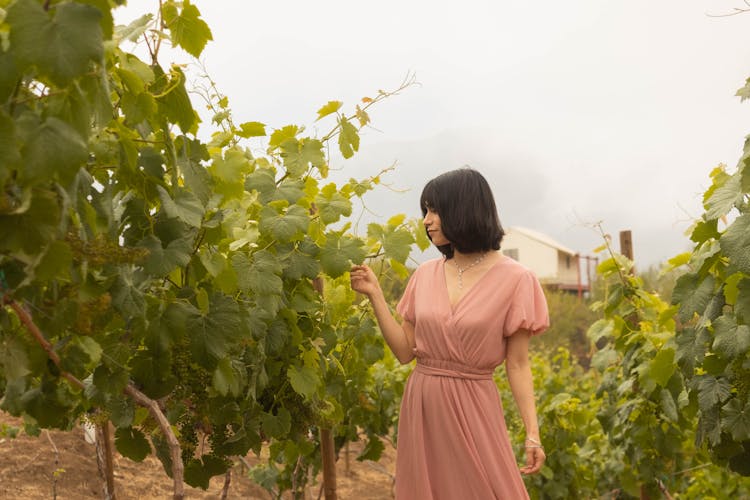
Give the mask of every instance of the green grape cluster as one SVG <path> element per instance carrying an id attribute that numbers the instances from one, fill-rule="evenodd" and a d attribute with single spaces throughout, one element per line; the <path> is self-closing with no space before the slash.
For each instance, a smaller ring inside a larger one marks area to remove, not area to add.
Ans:
<path id="1" fill-rule="evenodd" d="M 69 231 L 65 236 L 65 240 L 71 249 L 75 259 L 80 261 L 84 260 L 94 267 L 99 267 L 111 264 L 131 264 L 140 262 L 148 255 L 148 251 L 143 248 L 130 248 L 121 246 L 103 235 L 98 235 L 94 238 L 86 241 L 82 240 L 78 234 Z"/>
<path id="2" fill-rule="evenodd" d="M 182 457 L 183 463 L 186 463 L 194 458 L 199 443 L 195 422 L 192 415 L 187 412 L 185 412 L 177 423 L 177 427 L 179 431 L 178 437 L 182 450 Z"/>

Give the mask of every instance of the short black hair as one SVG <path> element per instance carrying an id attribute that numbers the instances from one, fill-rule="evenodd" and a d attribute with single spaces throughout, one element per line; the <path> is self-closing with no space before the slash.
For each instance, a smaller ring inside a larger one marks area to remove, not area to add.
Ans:
<path id="1" fill-rule="evenodd" d="M 464 253 L 486 252 L 492 250 L 499 250 L 504 233 L 500 221 L 492 192 L 485 178 L 469 166 L 441 174 L 428 182 L 423 189 L 420 200 L 421 213 L 425 217 L 428 207 L 440 216 L 442 232 L 450 243 L 437 247 L 446 258 L 452 258 L 455 250 Z"/>

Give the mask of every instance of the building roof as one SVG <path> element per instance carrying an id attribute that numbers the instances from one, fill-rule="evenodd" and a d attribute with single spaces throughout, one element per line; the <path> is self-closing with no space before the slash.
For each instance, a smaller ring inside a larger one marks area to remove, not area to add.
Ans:
<path id="1" fill-rule="evenodd" d="M 516 226 L 512 226 L 505 232 L 510 233 L 517 232 L 548 246 L 556 249 L 564 253 L 574 256 L 579 253 L 557 242 L 545 234 L 527 228 Z"/>

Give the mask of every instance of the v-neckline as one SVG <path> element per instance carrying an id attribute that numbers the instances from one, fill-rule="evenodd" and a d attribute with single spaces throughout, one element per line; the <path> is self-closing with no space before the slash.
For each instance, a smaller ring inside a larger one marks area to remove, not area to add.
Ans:
<path id="1" fill-rule="evenodd" d="M 441 262 L 441 269 L 443 284 L 444 295 L 448 303 L 450 311 L 451 317 L 455 315 L 459 307 L 470 294 L 478 287 L 488 274 L 490 274 L 500 263 L 505 261 L 508 257 L 501 255 L 499 259 L 491 265 L 463 295 L 457 300 L 455 304 L 451 302 L 450 292 L 448 288 L 446 272 L 445 269 L 449 259 L 443 259 Z"/>

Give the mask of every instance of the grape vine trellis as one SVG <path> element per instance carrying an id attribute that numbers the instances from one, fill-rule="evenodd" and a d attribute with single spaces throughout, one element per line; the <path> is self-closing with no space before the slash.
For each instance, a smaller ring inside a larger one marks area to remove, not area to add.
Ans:
<path id="1" fill-rule="evenodd" d="M 315 429 L 334 428 L 341 439 L 355 439 L 362 428 L 368 441 L 365 453 L 375 459 L 383 448 L 379 438 L 391 431 L 397 395 L 373 365 L 384 357 L 383 345 L 372 320 L 366 318 L 344 280 L 350 264 L 372 257 L 402 276 L 412 243 L 426 244 L 424 233 L 401 216 L 368 227 L 367 238 L 353 236 L 344 220 L 352 214 L 352 200 L 377 187 L 379 176 L 337 185 L 328 181 L 327 144 L 334 140 L 345 159 L 359 149 L 359 129 L 369 124 L 368 108 L 392 93 L 363 99 L 349 116 L 335 100 L 319 109 L 317 120 L 336 120 L 329 134 L 319 139 L 305 135 L 302 127 L 291 125 L 268 132 L 262 122 L 233 123 L 226 98 L 216 96 L 214 121 L 222 127 L 206 144 L 197 139 L 198 117 L 190 102 L 180 66 L 162 67 L 157 60 L 162 39 L 198 57 L 212 34 L 191 2 L 163 1 L 156 16 L 145 16 L 126 27 L 114 27 L 112 13 L 116 0 L 0 0 L 0 292 L 0 391 L 4 411 L 25 416 L 28 433 L 43 427 L 69 428 L 81 417 L 114 424 L 117 450 L 138 461 L 150 453 L 149 439 L 175 484 L 175 498 L 183 495 L 182 480 L 200 487 L 229 468 L 232 458 L 271 442 L 269 463 L 253 473 L 268 490 L 301 492 L 312 468 L 320 467 L 320 443 Z M 122 41 L 142 36 L 148 40 L 152 61 L 145 62 L 122 48 Z M 254 137 L 267 137 L 267 153 L 255 155 L 242 144 Z"/>
<path id="2" fill-rule="evenodd" d="M 591 364 L 604 372 L 598 392 L 605 401 L 598 416 L 612 444 L 622 452 L 625 460 L 620 474 L 624 489 L 645 498 L 664 487 L 662 478 L 695 464 L 696 455 L 706 451 L 712 461 L 744 476 L 750 475 L 750 138 L 735 172 L 730 175 L 722 165 L 711 171 L 712 184 L 703 196 L 705 212 L 695 224 L 690 237 L 696 248 L 669 260 L 670 268 L 685 268 L 674 287 L 671 305 L 644 289 L 640 278 L 630 273 L 633 263 L 609 250 L 611 257 L 600 265 L 598 271 L 608 283 L 605 299 L 596 305 L 604 311 L 604 318 L 593 324 L 588 333 L 592 341 L 601 346 Z M 687 453 L 684 442 L 692 439 L 696 445 Z M 737 94 L 748 94 L 749 84 Z"/>

